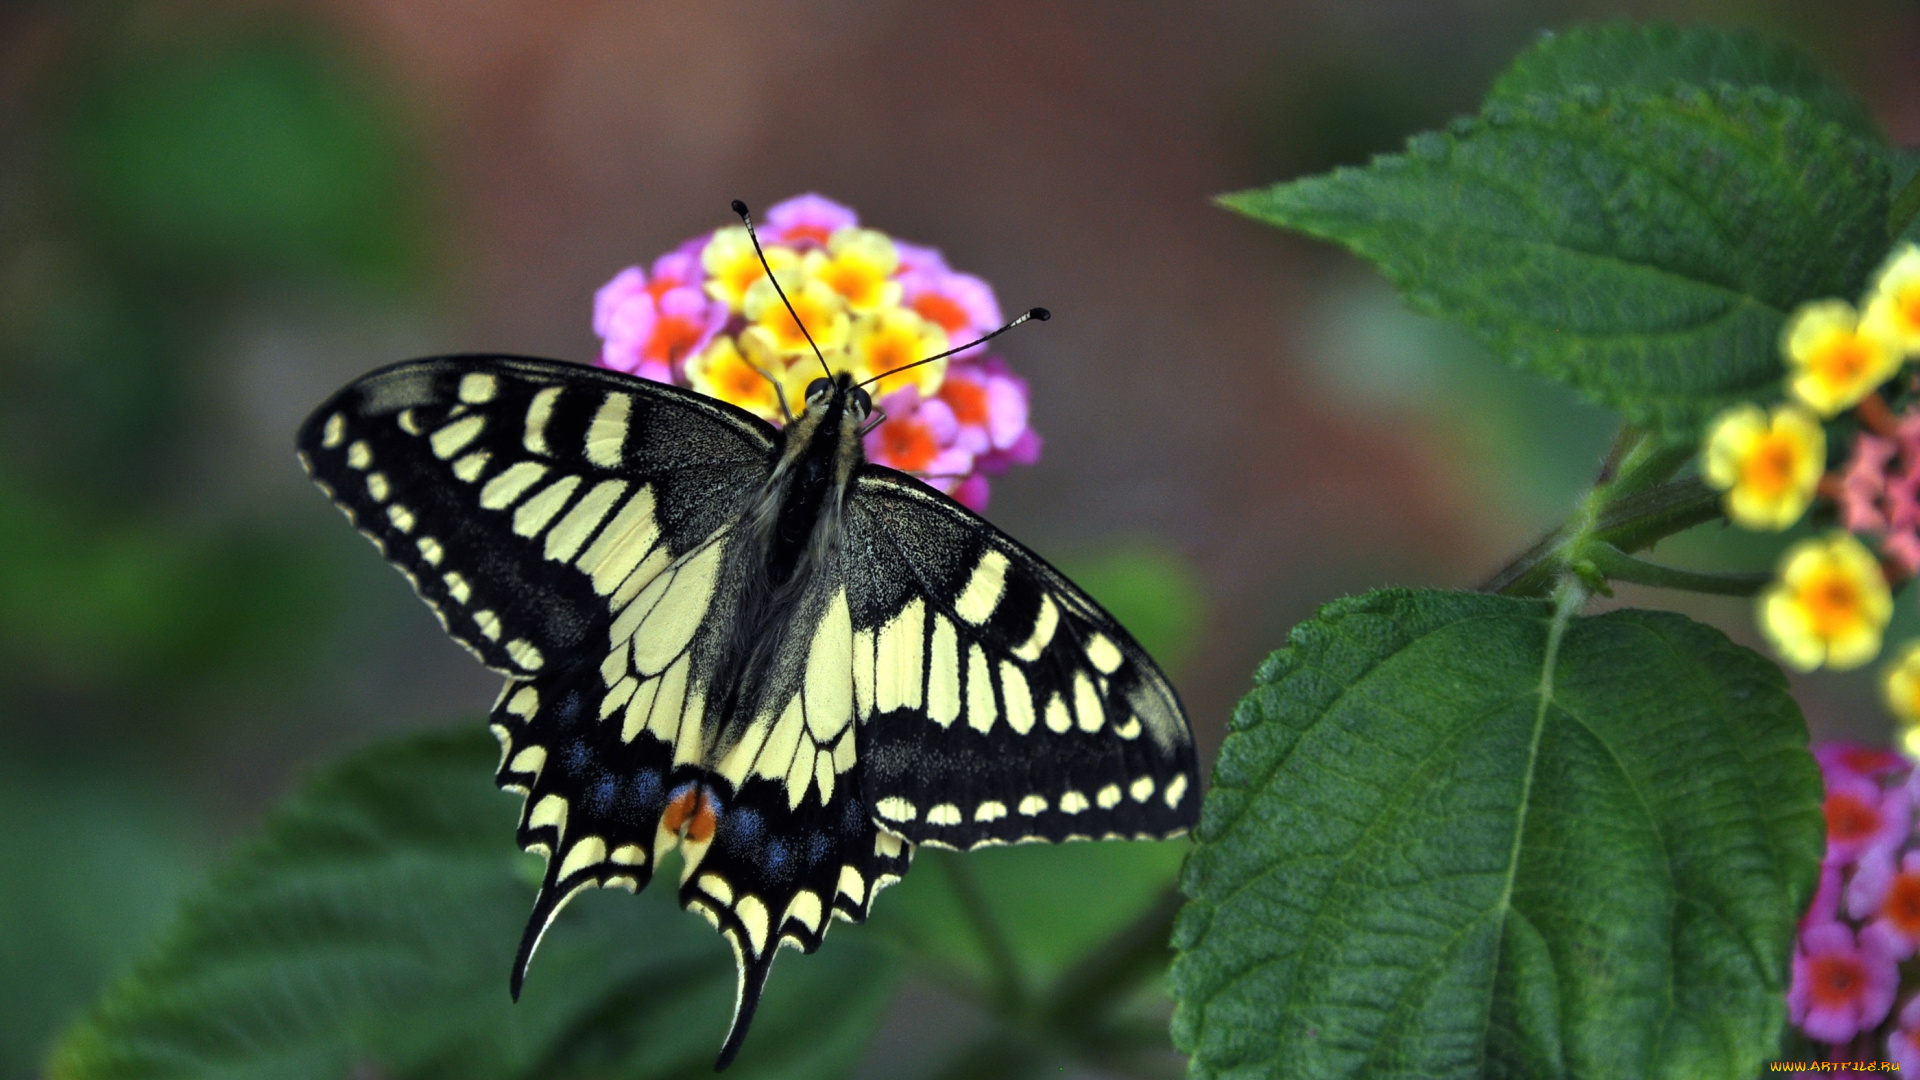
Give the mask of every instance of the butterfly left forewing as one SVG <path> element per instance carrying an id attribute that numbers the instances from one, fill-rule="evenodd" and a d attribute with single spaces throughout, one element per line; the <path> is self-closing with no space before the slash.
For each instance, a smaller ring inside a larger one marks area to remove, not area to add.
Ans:
<path id="1" fill-rule="evenodd" d="M 869 466 L 849 503 L 848 564 L 855 602 L 855 674 L 861 692 L 863 780 L 881 826 L 913 842 L 966 849 L 983 844 L 1078 838 L 1172 836 L 1190 827 L 1197 814 L 1196 765 L 1191 733 L 1175 691 L 1151 659 L 1108 614 L 1052 567 L 963 507 L 901 473 Z"/>
<path id="2" fill-rule="evenodd" d="M 646 582 L 634 572 L 658 569 L 644 557 L 656 548 L 674 558 L 713 534 L 768 472 L 772 430 L 745 413 L 689 392 L 582 365 L 512 357 L 466 356 L 412 361 L 382 369 L 352 383 L 315 411 L 298 432 L 298 450 L 311 476 L 414 586 L 452 636 L 494 669 L 513 678 L 539 676 L 551 660 L 597 650 L 616 607 Z"/>

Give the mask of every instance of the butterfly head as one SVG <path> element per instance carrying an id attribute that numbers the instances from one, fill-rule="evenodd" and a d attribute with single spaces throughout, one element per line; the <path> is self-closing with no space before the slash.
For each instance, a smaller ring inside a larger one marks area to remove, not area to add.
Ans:
<path id="1" fill-rule="evenodd" d="M 851 416 L 856 423 L 863 422 L 873 411 L 872 401 L 868 392 L 860 386 L 854 385 L 850 373 L 842 372 L 830 377 L 815 378 L 807 387 L 805 395 L 805 408 L 808 413 L 825 412 L 831 409 L 837 400 L 842 411 Z"/>

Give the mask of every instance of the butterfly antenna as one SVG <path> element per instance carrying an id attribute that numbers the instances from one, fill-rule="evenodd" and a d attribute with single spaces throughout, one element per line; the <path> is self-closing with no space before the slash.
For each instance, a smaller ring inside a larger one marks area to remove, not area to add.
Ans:
<path id="1" fill-rule="evenodd" d="M 833 374 L 825 361 L 821 351 L 785 294 L 769 264 L 760 243 L 747 206 L 742 200 L 734 199 L 731 204 L 732 210 L 741 218 L 769 280 L 773 285 L 781 300 L 815 353 L 827 377 L 831 379 Z"/>
<path id="2" fill-rule="evenodd" d="M 863 387 L 893 374 L 932 362 L 965 351 L 1001 335 L 1012 329 L 1029 321 L 1048 321 L 1051 316 L 1050 311 L 1043 307 L 1035 307 L 1026 312 L 999 328 L 975 340 L 962 345 L 874 376 L 856 385 Z"/>

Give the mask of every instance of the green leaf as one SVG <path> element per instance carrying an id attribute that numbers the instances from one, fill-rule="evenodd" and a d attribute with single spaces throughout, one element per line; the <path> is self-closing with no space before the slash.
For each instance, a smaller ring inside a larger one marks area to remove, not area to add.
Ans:
<path id="1" fill-rule="evenodd" d="M 1176 925 L 1174 1041 L 1193 1056 L 1194 1077 L 1751 1077 L 1779 1040 L 1792 935 L 1814 883 L 1822 848 L 1821 788 L 1802 719 L 1779 669 L 1715 631 L 1671 613 L 1625 610 L 1559 622 L 1550 604 L 1476 594 L 1411 591 L 1377 592 L 1327 606 L 1264 664 L 1223 745 L 1182 885 L 1192 899 Z"/>
<path id="2" fill-rule="evenodd" d="M 535 858 L 513 850 L 516 803 L 490 783 L 497 752 L 483 733 L 409 738 L 356 755 L 319 776 L 272 817 L 261 839 L 235 858 L 184 912 L 161 946 L 103 998 L 54 1051 L 48 1075 L 66 1080 L 341 1076 L 515 1078 L 708 1076 L 731 1013 L 736 982 L 732 957 L 703 921 L 676 908 L 669 874 L 639 896 L 588 892 L 548 932 L 517 1006 L 509 1000 L 506 975 L 534 893 Z M 779 964 L 732 1077 L 840 1076 L 857 1058 L 891 989 L 889 955 L 853 928 L 842 928 L 814 955 Z"/>
<path id="3" fill-rule="evenodd" d="M 1650 24 L 1611 23 L 1580 26 L 1562 33 L 1544 35 L 1536 45 L 1520 55 L 1489 91 L 1488 100 L 1521 105 L 1530 94 L 1564 98 L 1582 88 L 1606 89 L 1632 87 L 1665 92 L 1685 83 L 1707 90 L 1722 82 L 1744 89 L 1764 88 L 1783 96 L 1798 98 L 1814 113 L 1869 141 L 1882 138 L 1872 116 L 1851 93 L 1836 84 L 1812 58 L 1792 47 L 1752 31 Z"/>
<path id="4" fill-rule="evenodd" d="M 1221 203 L 1256 219 L 1337 242 L 1377 264 L 1418 310 L 1458 321 L 1510 363 L 1570 383 L 1595 401 L 1623 410 L 1632 422 L 1688 431 L 1731 400 L 1775 397 L 1781 372 L 1776 340 L 1788 311 L 1807 298 L 1854 295 L 1886 249 L 1887 173 L 1880 152 L 1792 100 L 1767 91 L 1723 87 L 1715 92 L 1586 91 L 1565 99 L 1531 98 L 1524 108 L 1495 101 L 1481 118 L 1457 123 L 1451 133 L 1418 135 L 1403 155 L 1377 158 L 1371 165 L 1225 196 Z"/>

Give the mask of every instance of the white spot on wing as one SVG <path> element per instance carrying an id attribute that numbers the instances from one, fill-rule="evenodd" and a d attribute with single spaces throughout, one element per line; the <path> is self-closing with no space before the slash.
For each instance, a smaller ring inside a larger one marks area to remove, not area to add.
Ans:
<path id="1" fill-rule="evenodd" d="M 1122 793 L 1119 785 L 1110 783 L 1101 788 L 1096 794 L 1095 801 L 1100 808 L 1109 810 L 1118 805 L 1122 797 Z"/>
<path id="2" fill-rule="evenodd" d="M 627 609 L 616 619 L 611 631 L 612 638 L 632 638 L 634 669 L 643 674 L 657 673 L 683 652 L 706 617 L 721 559 L 722 544 L 710 543 L 674 567 L 654 578 Z"/>
<path id="3" fill-rule="evenodd" d="M 1129 788 L 1129 793 L 1136 802 L 1145 802 L 1152 794 L 1156 786 L 1154 778 L 1150 775 L 1142 775 L 1133 781 Z"/>
<path id="4" fill-rule="evenodd" d="M 366 485 L 369 496 L 377 502 L 385 502 L 391 493 L 391 488 L 384 474 L 380 472 L 373 472 L 366 477 Z"/>
<path id="5" fill-rule="evenodd" d="M 443 575 L 443 580 L 452 599 L 458 603 L 464 605 L 469 601 L 471 594 L 470 588 L 463 576 L 456 572 L 449 572 Z"/>
<path id="6" fill-rule="evenodd" d="M 842 865 L 836 891 L 849 897 L 857 905 L 865 904 L 866 890 L 865 880 L 854 866 Z"/>
<path id="7" fill-rule="evenodd" d="M 517 773 L 527 773 L 537 776 L 545 764 L 547 753 L 543 746 L 533 745 L 525 748 L 516 754 L 508 766 L 508 770 Z"/>
<path id="8" fill-rule="evenodd" d="M 545 437 L 545 428 L 551 416 L 555 404 L 562 390 L 561 386 L 549 386 L 538 391 L 531 400 L 525 420 L 523 444 L 529 452 L 544 455 L 551 455 Z"/>
<path id="9" fill-rule="evenodd" d="M 988 663 L 981 645 L 976 643 L 970 646 L 967 680 L 967 695 L 968 721 L 970 726 L 983 733 L 990 731 L 997 717 L 997 711 Z"/>
<path id="10" fill-rule="evenodd" d="M 454 463 L 453 470 L 455 476 L 463 482 L 471 483 L 477 480 L 482 473 L 491 455 L 486 451 L 480 451 L 463 456 Z"/>
<path id="11" fill-rule="evenodd" d="M 1068 790 L 1060 796 L 1058 806 L 1060 811 L 1067 814 L 1076 814 L 1089 808 L 1090 804 L 1085 796 L 1077 790 Z"/>
<path id="12" fill-rule="evenodd" d="M 410 510 L 401 504 L 396 503 L 388 506 L 388 517 L 393 527 L 402 533 L 410 533 L 416 523 L 416 519 Z"/>
<path id="13" fill-rule="evenodd" d="M 330 449 L 337 447 L 344 438 L 345 430 L 345 421 L 343 415 L 337 412 L 330 416 L 323 426 L 321 444 L 323 448 Z"/>
<path id="14" fill-rule="evenodd" d="M 1097 732 L 1104 722 L 1104 712 L 1097 692 L 1084 671 L 1078 671 L 1075 676 L 1074 685 L 1075 694 L 1074 707 L 1079 727 L 1088 733 Z"/>
<path id="15" fill-rule="evenodd" d="M 999 667 L 1002 694 L 1009 724 L 1017 734 L 1024 736 L 1031 731 L 1036 721 L 1032 694 L 1022 671 L 1012 662 L 1003 660 Z"/>
<path id="16" fill-rule="evenodd" d="M 1110 675 L 1118 669 L 1124 658 L 1115 643 L 1104 635 L 1097 632 L 1092 634 L 1085 647 L 1086 655 L 1100 672 Z"/>
<path id="17" fill-rule="evenodd" d="M 480 415 L 471 415 L 442 427 L 434 432 L 429 441 L 434 454 L 443 460 L 450 458 L 471 442 L 485 426 L 486 418 Z"/>
<path id="18" fill-rule="evenodd" d="M 842 589 L 835 592 L 815 629 L 806 664 L 804 686 L 807 723 L 813 738 L 822 745 L 829 745 L 853 719 L 853 685 L 849 662 L 852 656 L 852 627 L 846 591 Z"/>
<path id="19" fill-rule="evenodd" d="M 627 482 L 623 480 L 605 480 L 596 485 L 557 523 L 547 537 L 544 549 L 545 558 L 552 560 L 571 560 L 627 488 Z"/>
<path id="20" fill-rule="evenodd" d="M 1060 694 L 1056 692 L 1051 696 L 1045 711 L 1045 721 L 1048 729 L 1057 734 L 1064 734 L 1072 728 L 1072 718 L 1069 709 Z"/>
<path id="21" fill-rule="evenodd" d="M 1007 816 L 1007 807 L 999 801 L 988 800 L 981 803 L 975 809 L 973 820 L 978 823 L 990 822 Z"/>
<path id="22" fill-rule="evenodd" d="M 597 865 L 605 860 L 606 850 L 605 840 L 597 836 L 588 836 L 573 844 L 561 864 L 557 877 L 563 880 L 575 873 Z"/>
<path id="23" fill-rule="evenodd" d="M 1187 789 L 1188 783 L 1184 773 L 1176 775 L 1167 783 L 1163 798 L 1166 804 L 1170 809 L 1177 808 Z"/>
<path id="24" fill-rule="evenodd" d="M 926 819 L 929 824 L 944 826 L 959 825 L 963 820 L 961 812 L 955 804 L 949 803 L 942 803 L 932 807 L 927 811 Z"/>
<path id="25" fill-rule="evenodd" d="M 632 401 L 628 394 L 610 391 L 591 421 L 585 438 L 584 455 L 590 463 L 609 469 L 620 467 L 622 461 L 622 452 L 628 432 Z"/>
<path id="26" fill-rule="evenodd" d="M 355 440 L 348 448 L 346 456 L 347 463 L 352 469 L 363 470 L 371 466 L 372 458 L 369 445 L 363 440 Z"/>
<path id="27" fill-rule="evenodd" d="M 653 547 L 658 537 L 653 515 L 654 501 L 651 487 L 643 486 L 634 492 L 577 562 L 575 567 L 590 576 L 596 593 L 603 596 L 608 595 L 628 577 Z"/>
<path id="28" fill-rule="evenodd" d="M 1029 794 L 1021 799 L 1017 809 L 1020 814 L 1028 816 L 1035 816 L 1047 810 L 1049 804 L 1046 798 L 1037 794 Z"/>
<path id="29" fill-rule="evenodd" d="M 1050 595 L 1043 594 L 1033 630 L 1028 639 L 1012 649 L 1013 656 L 1028 662 L 1037 661 L 1045 648 L 1049 644 L 1058 625 L 1059 617 L 1058 609 Z"/>
<path id="30" fill-rule="evenodd" d="M 936 613 L 932 615 L 933 625 L 929 659 L 929 679 L 926 691 L 926 711 L 932 721 L 944 728 L 950 726 L 959 716 L 962 704 L 960 680 L 960 657 L 956 629 L 953 623 L 942 615 Z"/>
<path id="31" fill-rule="evenodd" d="M 769 929 L 769 914 L 763 902 L 757 896 L 747 895 L 741 898 L 734 908 L 735 913 L 745 928 L 750 940 L 753 954 L 757 956 L 764 952 Z"/>
<path id="32" fill-rule="evenodd" d="M 481 488 L 480 504 L 485 510 L 503 510 L 509 507 L 549 471 L 546 465 L 531 461 L 522 461 L 515 463 L 497 475 Z"/>
<path id="33" fill-rule="evenodd" d="M 485 609 L 474 613 L 473 618 L 482 635 L 491 641 L 497 641 L 501 631 L 501 624 L 496 614 L 491 609 Z"/>
<path id="34" fill-rule="evenodd" d="M 494 375 L 476 372 L 467 374 L 462 378 L 457 391 L 460 401 L 472 404 L 484 404 L 493 398 L 497 390 L 497 380 Z"/>
<path id="35" fill-rule="evenodd" d="M 904 609 L 881 629 L 877 649 L 876 684 L 876 711 L 884 713 L 898 708 L 918 709 L 922 701 L 924 625 L 925 607 L 922 599 L 915 595 Z"/>
<path id="36" fill-rule="evenodd" d="M 523 537 L 531 538 L 539 534 L 569 500 L 581 481 L 580 476 L 568 475 L 561 477 L 531 497 L 515 511 L 512 523 L 513 532 Z"/>
<path id="37" fill-rule="evenodd" d="M 954 605 L 956 615 L 975 625 L 984 624 L 992 615 L 1005 589 L 1005 574 L 1009 564 L 1007 557 L 996 549 L 989 548 L 982 556 Z"/>
<path id="38" fill-rule="evenodd" d="M 913 803 L 903 797 L 891 796 L 878 801 L 875 808 L 879 815 L 890 820 L 908 822 L 915 821 L 919 813 Z"/>
<path id="39" fill-rule="evenodd" d="M 505 647 L 509 655 L 518 666 L 527 671 L 537 671 L 544 664 L 544 657 L 540 650 L 525 639 L 517 638 L 509 641 Z"/>

